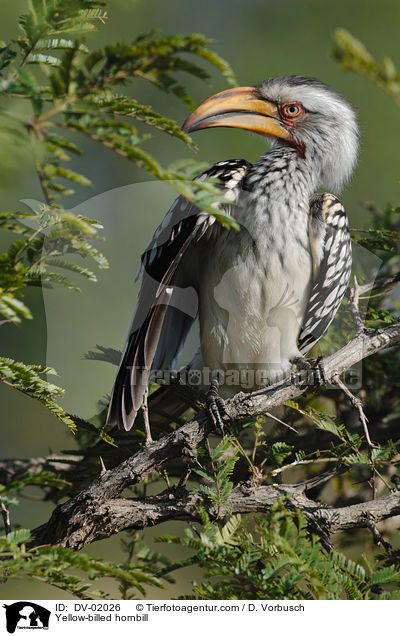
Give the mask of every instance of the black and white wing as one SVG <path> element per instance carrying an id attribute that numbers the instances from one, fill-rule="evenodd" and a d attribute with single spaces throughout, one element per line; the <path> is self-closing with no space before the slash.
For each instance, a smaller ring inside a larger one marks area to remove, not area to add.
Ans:
<path id="1" fill-rule="evenodd" d="M 179 353 L 197 313 L 196 273 L 190 265 L 190 251 L 215 223 L 215 217 L 203 212 L 181 195 L 175 201 L 154 234 L 142 257 L 138 274 L 142 279 L 137 305 L 112 392 L 107 421 L 121 425 L 127 430 L 131 428 L 147 392 L 150 369 L 169 370 Z M 219 179 L 223 188 L 239 195 L 241 182 L 251 166 L 246 160 L 239 159 L 219 162 L 198 178 L 211 177 Z"/>
<path id="2" fill-rule="evenodd" d="M 308 303 L 298 341 L 299 350 L 304 354 L 325 334 L 339 308 L 348 285 L 352 263 L 351 240 L 346 213 L 340 201 L 332 194 L 325 193 L 312 196 L 310 203 L 310 225 L 309 236 L 314 268 L 313 276 Z"/>

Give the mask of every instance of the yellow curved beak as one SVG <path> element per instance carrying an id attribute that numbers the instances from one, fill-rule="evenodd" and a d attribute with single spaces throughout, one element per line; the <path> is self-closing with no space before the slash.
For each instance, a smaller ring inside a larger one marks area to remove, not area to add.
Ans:
<path id="1" fill-rule="evenodd" d="M 200 104 L 196 110 L 188 117 L 182 127 L 183 132 L 190 133 L 201 129 L 220 126 L 239 128 L 265 135 L 271 135 L 285 139 L 290 139 L 290 134 L 282 125 L 279 119 L 279 114 L 277 106 L 271 102 L 260 98 L 257 91 L 254 87 L 237 87 L 217 93 Z"/>

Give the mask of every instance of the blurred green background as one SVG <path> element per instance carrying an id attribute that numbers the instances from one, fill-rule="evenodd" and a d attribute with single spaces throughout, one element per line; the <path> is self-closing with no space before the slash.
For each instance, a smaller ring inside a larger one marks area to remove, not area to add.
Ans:
<path id="1" fill-rule="evenodd" d="M 214 49 L 231 63 L 240 84 L 253 85 L 268 77 L 286 74 L 313 76 L 333 86 L 357 108 L 361 124 L 362 142 L 359 164 L 353 179 L 341 196 L 353 226 L 365 226 L 369 220 L 361 202 L 400 204 L 398 156 L 400 133 L 400 115 L 393 101 L 363 78 L 343 73 L 331 56 L 331 34 L 336 27 L 344 27 L 363 42 L 378 59 L 386 55 L 399 60 L 400 3 L 396 0 L 232 0 L 204 0 L 200 3 L 192 0 L 110 0 L 109 18 L 89 40 L 94 47 L 115 40 L 130 40 L 156 27 L 165 34 L 200 32 L 215 40 Z M 23 323 L 21 327 L 7 325 L 1 328 L 1 354 L 29 363 L 46 361 L 59 369 L 58 383 L 67 389 L 65 407 L 86 417 L 96 412 L 96 401 L 111 389 L 114 369 L 101 364 L 82 360 L 82 354 L 97 343 L 121 349 L 128 328 L 136 294 L 133 279 L 141 252 L 175 195 L 167 185 L 151 183 L 147 175 L 111 152 L 89 143 L 84 143 L 85 154 L 70 167 L 84 173 L 94 182 L 92 191 L 80 191 L 65 204 L 87 215 L 103 220 L 105 241 L 102 248 L 110 260 L 110 270 L 99 272 L 99 285 L 86 284 L 81 295 L 62 290 L 46 292 L 44 300 L 38 290 L 28 290 L 26 298 L 34 313 L 34 319 Z M 40 405 L 2 384 L 0 388 L 1 456 L 40 456 L 74 447 L 73 437 Z M 228 158 L 243 157 L 254 162 L 266 147 L 261 137 L 230 129 L 214 129 L 201 132 L 194 138 L 200 149 L 195 158 L 211 163 Z M 21 209 L 21 200 L 43 200 L 30 155 L 17 155 L 5 157 L 2 181 L 2 209 Z M 175 98 L 158 92 L 153 86 L 137 81 L 131 91 L 138 100 L 181 122 L 188 116 L 187 108 Z M 177 140 L 161 134 L 151 140 L 146 147 L 165 165 L 180 158 L 193 157 L 193 153 Z M 12 511 L 12 522 L 32 528 L 48 518 L 52 506 L 26 499 L 22 506 Z M 1 0 L 1 39 L 8 40 L 18 35 L 17 18 L 25 10 L 25 0 Z M 62 598 L 54 589 L 35 583 L 29 586 L 12 583 L 0 586 L 0 598 Z M 197 103 L 227 86 L 217 71 L 212 73 L 211 85 L 190 79 L 186 84 Z M 88 551 L 94 555 L 115 559 L 121 558 L 118 538 L 91 546 Z M 150 591 L 150 597 L 159 598 L 188 593 L 185 583 L 193 578 L 193 573 L 181 572 L 177 588 Z M 164 526 L 147 532 L 147 539 L 172 530 Z M 0 248 L 7 243 L 8 237 L 0 235 Z"/>

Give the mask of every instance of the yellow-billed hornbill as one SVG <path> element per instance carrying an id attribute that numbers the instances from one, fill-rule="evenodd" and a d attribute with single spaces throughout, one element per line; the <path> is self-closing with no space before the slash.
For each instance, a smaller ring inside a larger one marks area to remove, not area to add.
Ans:
<path id="1" fill-rule="evenodd" d="M 182 126 L 185 132 L 220 126 L 240 128 L 267 136 L 273 147 L 253 165 L 242 159 L 218 162 L 202 175 L 218 179 L 232 202 L 227 211 L 241 225 L 241 232 L 226 228 L 181 196 L 174 202 L 143 254 L 140 273 L 144 274 L 135 313 L 116 379 L 107 421 L 117 423 L 129 430 L 146 397 L 150 369 L 162 370 L 171 368 L 196 317 L 200 325 L 200 349 L 191 366 L 198 371 L 210 369 L 231 378 L 231 393 L 243 388 L 234 373 L 244 369 L 257 369 L 252 389 L 266 385 L 290 373 L 292 363 L 301 358 L 325 333 L 339 307 L 348 283 L 351 265 L 351 246 L 346 213 L 334 194 L 314 194 L 321 186 L 337 190 L 348 180 L 356 163 L 358 147 L 358 125 L 354 110 L 336 91 L 317 80 L 298 76 L 286 76 L 266 80 L 257 86 L 226 90 L 206 99 Z M 211 417 L 221 424 L 214 402 Z"/>

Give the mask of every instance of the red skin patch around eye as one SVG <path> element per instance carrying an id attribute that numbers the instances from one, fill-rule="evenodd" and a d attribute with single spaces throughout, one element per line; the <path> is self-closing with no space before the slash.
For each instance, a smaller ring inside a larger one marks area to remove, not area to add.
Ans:
<path id="1" fill-rule="evenodd" d="M 301 103 L 297 102 L 288 102 L 281 105 L 279 109 L 282 120 L 288 125 L 292 127 L 300 117 L 304 115 L 305 111 Z M 294 106 L 299 109 L 297 113 L 293 115 L 291 115 L 286 112 L 286 108 L 290 106 Z"/>
<path id="2" fill-rule="evenodd" d="M 282 121 L 287 125 L 285 126 L 294 127 L 298 119 L 304 115 L 305 110 L 301 103 L 297 102 L 288 102 L 281 105 L 279 109 L 280 114 Z M 300 157 L 304 157 L 305 153 L 305 144 L 296 140 L 292 139 L 289 143 L 296 149 L 297 153 Z M 291 116 L 284 111 L 286 106 L 295 106 L 299 109 L 298 113 Z"/>

